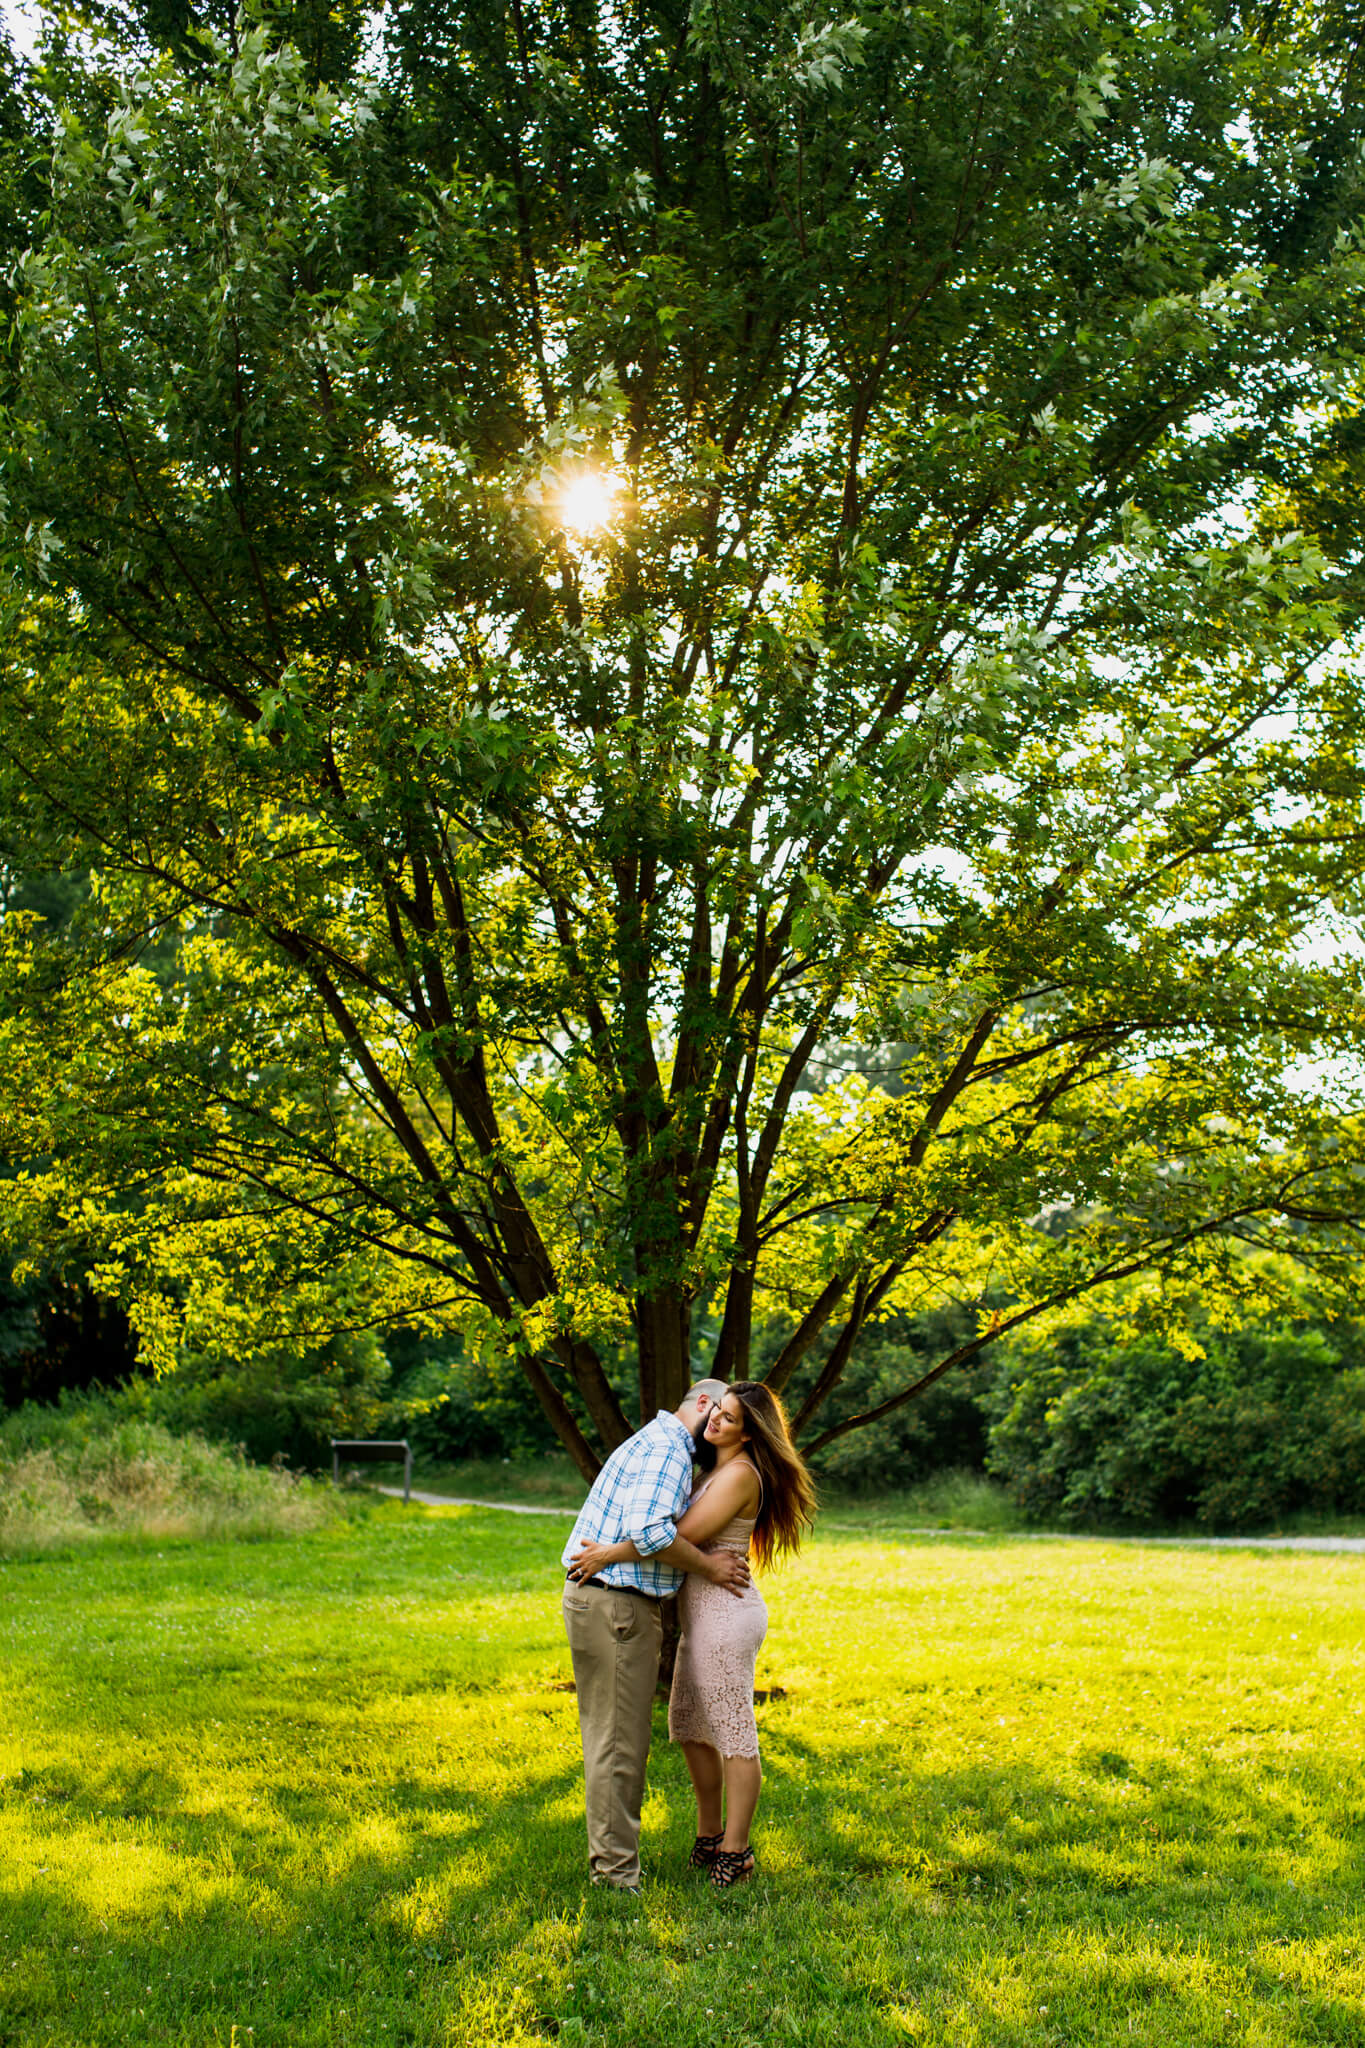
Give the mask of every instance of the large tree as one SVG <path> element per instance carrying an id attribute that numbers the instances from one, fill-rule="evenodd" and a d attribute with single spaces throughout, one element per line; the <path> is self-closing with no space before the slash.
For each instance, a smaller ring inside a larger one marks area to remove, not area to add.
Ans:
<path id="1" fill-rule="evenodd" d="M 62 108 L 47 229 L 20 270 L 0 744 L 7 832 L 31 867 L 90 869 L 89 902 L 59 936 L 6 919 L 4 1061 L 15 1210 L 116 1218 L 126 1256 L 171 1279 L 250 1272 L 252 1244 L 286 1237 L 309 1284 L 343 1271 L 375 1312 L 451 1318 L 508 1347 L 584 1472 L 630 1425 L 604 1361 L 634 1343 L 643 1408 L 676 1401 L 696 1362 L 744 1373 L 757 1316 L 788 1331 L 769 1382 L 798 1388 L 805 1440 L 868 1322 L 947 1297 L 996 1305 L 943 1368 L 1003 1328 L 1149 1269 L 1212 1283 L 1237 1236 L 1354 1227 L 1361 720 L 1351 660 L 1361 597 L 1362 105 L 1350 10 L 1097 1 L 860 6 L 834 25 L 791 5 L 422 0 L 331 84 L 263 18 L 215 44 L 180 22 L 174 56 L 127 63 L 115 100 L 55 53 L 46 80 Z M 895 1087 L 867 1074 L 874 1047 L 894 1047 Z"/>

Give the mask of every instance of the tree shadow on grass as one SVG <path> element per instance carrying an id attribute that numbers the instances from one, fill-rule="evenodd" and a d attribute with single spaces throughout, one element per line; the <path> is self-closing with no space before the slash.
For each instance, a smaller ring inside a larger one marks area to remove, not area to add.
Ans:
<path id="1" fill-rule="evenodd" d="M 236 2026 L 236 2048 L 271 2042 L 446 2041 L 481 1980 L 495 1978 L 547 1910 L 581 1907 L 585 1886 L 582 1822 L 568 1807 L 581 1777 L 576 1755 L 538 1765 L 515 1796 L 495 1800 L 397 1773 L 389 1782 L 341 1782 L 332 1789 L 262 1784 L 261 1811 L 185 1812 L 193 1790 L 182 1772 L 145 1765 L 133 1771 L 51 1769 L 26 1773 L 4 1785 L 5 1804 L 27 1802 L 39 1860 L 29 1873 L 12 1867 L 4 1887 L 5 1961 L 23 1957 L 21 1968 L 0 1971 L 0 2048 L 27 2048 L 46 2040 L 89 2047 L 129 2039 L 227 2045 Z"/>
<path id="2" fill-rule="evenodd" d="M 626 1927 L 662 1977 L 725 1938 L 768 1952 L 812 2042 L 826 2008 L 851 2041 L 950 2040 L 959 2008 L 991 2048 L 1135 2037 L 1161 2048 L 1215 2039 L 1211 2006 L 1271 2011 L 1277 2040 L 1358 2044 L 1362 2011 L 1327 1950 L 1351 1928 L 1365 1873 L 1365 1841 L 1299 1780 L 1223 1770 L 1209 1760 L 1133 1767 L 1119 1748 L 1084 1751 L 1054 1771 L 996 1760 L 944 1772 L 918 1765 L 895 1733 L 872 1736 L 856 1750 L 808 1734 L 785 1706 L 764 1716 L 766 1786 L 757 1831 L 760 1881 L 728 1896 L 683 1873 L 695 1819 L 684 1763 L 657 1713 L 643 1847 L 653 1906 L 588 1892 L 578 1733 L 567 1713 L 546 1722 L 543 1742 L 500 1791 L 472 1785 L 458 1763 L 415 1757 L 412 1738 L 375 1752 L 373 1727 L 357 1727 L 357 1765 L 254 1756 L 222 1802 L 208 1811 L 192 1765 L 143 1753 L 101 1762 L 78 1753 L 12 1777 L 0 1790 L 51 1845 L 54 1872 L 9 1873 L 6 1920 L 32 1965 L 0 1974 L 0 2044 L 227 2043 L 236 2024 L 238 2048 L 342 2040 L 436 2042 L 487 2038 L 467 2016 L 482 1984 L 535 1986 L 539 1969 L 579 1961 L 572 1998 L 558 1991 L 526 2023 L 548 2034 L 578 2022 L 608 2043 L 633 2041 L 592 2003 Z M 256 1704 L 214 1735 L 229 1752 L 271 1718 Z M 77 1836 L 88 1846 L 86 1876 L 63 1880 L 62 1851 Z M 342 2012 L 364 2025 L 353 2037 L 336 2032 Z M 501 1742 L 495 1714 L 485 1730 L 491 1755 Z M 676 1995 L 705 1997 L 700 1974 Z M 1308 1951 L 1327 1956 L 1315 1979 Z"/>
<path id="3" fill-rule="evenodd" d="M 1178 1773 L 1164 1764 L 1140 1773 L 1117 1748 L 1080 1752 L 1069 1775 L 1022 1763 L 981 1763 L 950 1771 L 917 1768 L 890 1739 L 842 1759 L 784 1726 L 766 1743 L 766 1789 L 757 1832 L 773 1889 L 822 1889 L 831 1911 L 852 1910 L 881 1961 L 868 1975 L 868 1998 L 897 2014 L 898 2038 L 919 2038 L 916 2016 L 945 2027 L 952 1998 L 977 1999 L 980 2038 L 1007 2048 L 1049 2038 L 1046 2020 L 1063 2040 L 1098 2039 L 1135 2033 L 1161 2046 L 1224 2038 L 1226 2016 L 1274 2006 L 1284 2030 L 1265 2039 L 1358 2045 L 1365 2031 L 1355 1952 L 1361 1930 L 1357 1906 L 1365 1873 L 1365 1829 L 1341 1830 L 1339 1809 L 1301 1784 L 1195 1762 Z M 924 1958 L 952 1957 L 952 1982 L 925 2000 Z"/>

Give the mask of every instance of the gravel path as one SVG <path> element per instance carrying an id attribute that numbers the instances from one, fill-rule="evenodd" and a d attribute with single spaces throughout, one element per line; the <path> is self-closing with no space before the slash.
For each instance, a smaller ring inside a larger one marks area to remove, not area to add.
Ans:
<path id="1" fill-rule="evenodd" d="M 1365 1536 L 1329 1535 L 1251 1536 L 1127 1537 L 1079 1536 L 1071 1532 L 1005 1532 L 1019 1540 L 1104 1541 L 1180 1547 L 1253 1549 L 1339 1553 L 1365 1553 Z M 423 1504 L 468 1506 L 525 1515 L 575 1517 L 578 1510 L 571 1508 L 535 1506 L 438 1494 L 413 1488 L 410 1499 Z M 908 1528 L 903 1534 L 928 1537 L 988 1536 L 996 1532 L 962 1528 L 924 1528 Z M 402 1499 L 402 1488 L 381 1485 L 378 1492 Z"/>
<path id="2" fill-rule="evenodd" d="M 412 1501 L 430 1505 L 456 1505 L 491 1509 L 525 1515 L 576 1517 L 577 1509 L 569 1508 L 535 1506 L 450 1496 L 412 1488 L 410 1496 Z M 402 1499 L 403 1489 L 390 1486 L 380 1486 L 376 1489 L 383 1494 Z"/>
<path id="3" fill-rule="evenodd" d="M 1300 1536 L 1151 1537 L 1112 1539 L 1107 1540 L 1135 1541 L 1179 1547 L 1222 1548 L 1252 1548 L 1283 1551 L 1302 1551 L 1344 1553 L 1359 1553 L 1365 1551 L 1365 1537 L 1341 1535 L 1304 1535 Z"/>

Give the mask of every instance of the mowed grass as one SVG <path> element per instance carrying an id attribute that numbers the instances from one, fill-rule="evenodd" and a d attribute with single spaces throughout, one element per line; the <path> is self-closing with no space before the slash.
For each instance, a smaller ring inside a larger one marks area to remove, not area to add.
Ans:
<path id="1" fill-rule="evenodd" d="M 825 1522 L 870 1529 L 882 1526 L 901 1531 L 917 1528 L 961 1528 L 998 1533 L 1023 1530 L 1027 1524 L 1002 1486 L 975 1472 L 948 1468 L 896 1493 L 842 1493 L 822 1481 L 819 1488 Z M 417 1460 L 412 1483 L 419 1489 L 478 1502 L 503 1502 L 576 1512 L 584 1494 L 584 1481 L 565 1456 L 552 1453 L 533 1462 L 491 1459 L 444 1463 Z M 370 1468 L 366 1472 L 391 1488 L 402 1480 Z"/>
<path id="2" fill-rule="evenodd" d="M 1365 2042 L 1362 1558 L 995 1539 L 903 1539 L 831 1528 L 767 1590 L 773 1623 L 759 1672 L 766 1775 L 757 1883 L 723 1896 L 680 1871 L 693 1829 L 684 1771 L 659 1731 L 645 1816 L 643 1899 L 587 1888 L 576 1723 L 558 1611 L 559 1521 L 386 1503 L 359 1519 L 264 1543 L 109 1544 L 0 1566 L 0 2043 L 175 2043 L 190 2048 L 563 2041 L 647 2048 L 767 2044 L 1258 2044 Z"/>

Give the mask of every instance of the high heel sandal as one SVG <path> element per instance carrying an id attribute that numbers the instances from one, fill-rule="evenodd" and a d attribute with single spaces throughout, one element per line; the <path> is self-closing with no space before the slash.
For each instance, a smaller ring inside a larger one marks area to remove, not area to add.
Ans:
<path id="1" fill-rule="evenodd" d="M 697 1834 L 686 1867 L 696 1869 L 711 1869 L 723 1838 L 723 1831 L 710 1835 Z"/>
<path id="2" fill-rule="evenodd" d="M 710 1883 L 719 1888 L 728 1888 L 747 1881 L 756 1874 L 756 1861 L 751 1846 L 733 1852 L 718 1848 L 711 1862 Z"/>

